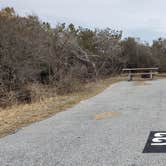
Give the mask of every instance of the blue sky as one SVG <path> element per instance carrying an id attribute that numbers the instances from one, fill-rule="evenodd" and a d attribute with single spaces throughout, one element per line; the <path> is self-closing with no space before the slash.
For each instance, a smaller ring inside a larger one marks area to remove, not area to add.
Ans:
<path id="1" fill-rule="evenodd" d="M 26 0 L 28 1 L 20 0 L 0 0 L 0 9 L 8 6 L 14 7 L 17 12 L 22 15 L 34 14 L 39 16 L 41 20 L 50 22 L 54 26 L 58 22 L 74 23 L 75 25 L 80 26 L 91 28 L 103 28 L 108 27 L 119 30 L 123 30 L 123 36 L 125 37 L 129 36 L 140 37 L 144 41 L 152 42 L 152 40 L 161 37 L 166 38 L 166 1 L 164 0 Z"/>

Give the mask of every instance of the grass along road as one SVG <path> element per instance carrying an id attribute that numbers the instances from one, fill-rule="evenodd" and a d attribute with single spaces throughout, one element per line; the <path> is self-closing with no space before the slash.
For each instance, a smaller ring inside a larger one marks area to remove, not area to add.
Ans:
<path id="1" fill-rule="evenodd" d="M 79 92 L 72 93 L 68 95 L 58 95 L 54 97 L 46 98 L 38 102 L 33 103 L 31 104 L 27 104 L 15 105 L 9 108 L 4 109 L 0 109 L 0 137 L 6 136 L 6 135 L 14 133 L 20 128 L 32 123 L 35 122 L 45 119 L 59 112 L 66 110 L 66 109 L 71 107 L 83 100 L 87 99 L 96 95 L 112 84 L 119 81 L 123 80 L 125 78 L 117 77 L 111 77 L 113 78 L 105 79 L 101 79 L 96 82 L 91 82 L 83 85 L 83 90 Z"/>

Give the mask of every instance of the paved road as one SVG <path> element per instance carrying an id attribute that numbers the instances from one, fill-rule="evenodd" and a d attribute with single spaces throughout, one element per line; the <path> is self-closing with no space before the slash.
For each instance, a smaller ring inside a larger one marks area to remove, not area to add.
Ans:
<path id="1" fill-rule="evenodd" d="M 83 102 L 65 112 L 60 113 L 49 119 L 33 124 L 28 127 L 24 128 L 15 134 L 0 139 L 0 166 L 166 166 L 166 154 L 143 154 L 142 151 L 149 135 L 150 131 L 157 130 L 163 131 L 166 130 L 166 80 L 154 80 L 143 86 L 135 86 L 135 83 L 131 82 L 122 82 L 115 84 L 97 96 Z M 104 118 L 100 120 L 95 120 L 95 114 L 99 114 L 105 112 L 117 112 L 120 114 L 108 118 Z"/>

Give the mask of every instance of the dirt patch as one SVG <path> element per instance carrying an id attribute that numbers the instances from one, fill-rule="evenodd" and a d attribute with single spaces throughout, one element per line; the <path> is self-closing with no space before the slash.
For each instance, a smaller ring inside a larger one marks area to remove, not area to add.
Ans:
<path id="1" fill-rule="evenodd" d="M 152 84 L 145 81 L 136 81 L 132 83 L 134 84 L 132 85 L 137 86 L 143 86 L 150 85 Z"/>
<path id="2" fill-rule="evenodd" d="M 161 76 L 161 78 L 164 77 L 165 78 L 166 77 L 166 73 L 160 73 L 157 75 L 160 79 Z"/>
<path id="3" fill-rule="evenodd" d="M 116 116 L 119 116 L 121 114 L 118 112 L 105 112 L 101 113 L 95 115 L 95 120 L 99 120 L 109 118 Z"/>

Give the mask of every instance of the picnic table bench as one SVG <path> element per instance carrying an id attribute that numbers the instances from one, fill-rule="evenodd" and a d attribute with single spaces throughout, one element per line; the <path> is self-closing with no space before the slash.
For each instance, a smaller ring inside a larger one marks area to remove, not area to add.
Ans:
<path id="1" fill-rule="evenodd" d="M 143 78 L 147 78 L 147 77 L 151 79 L 153 79 L 153 76 L 157 74 L 158 74 L 158 72 L 159 68 L 125 68 L 124 67 L 123 72 L 127 73 L 126 72 L 128 73 L 128 81 L 132 81 L 133 76 L 135 76 L 139 75 Z"/>

